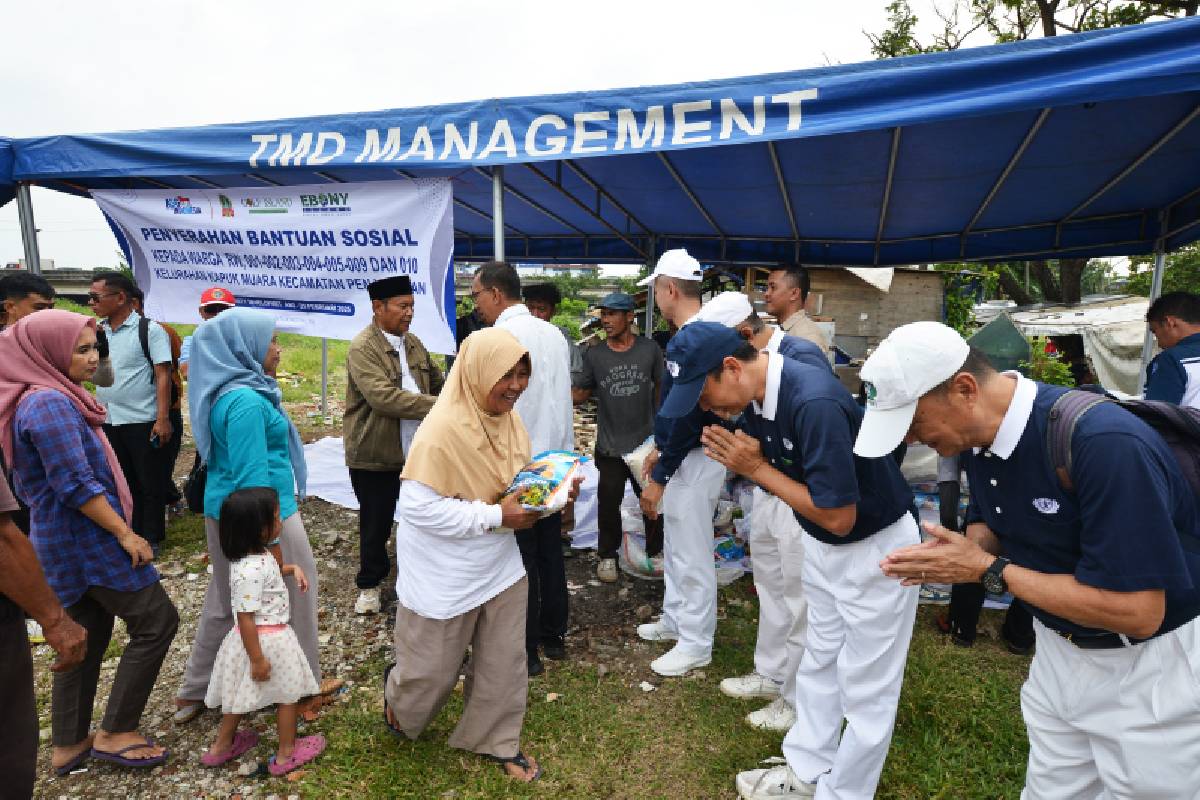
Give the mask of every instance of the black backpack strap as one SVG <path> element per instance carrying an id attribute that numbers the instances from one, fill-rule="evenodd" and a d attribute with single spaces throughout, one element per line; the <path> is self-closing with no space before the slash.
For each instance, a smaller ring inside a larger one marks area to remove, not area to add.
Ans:
<path id="1" fill-rule="evenodd" d="M 154 364 L 151 356 L 149 344 L 149 325 L 150 321 L 147 317 L 141 316 L 138 322 L 138 335 L 141 348 L 145 358 L 151 367 L 151 382 L 155 383 Z"/>
<path id="2" fill-rule="evenodd" d="M 1073 484 L 1070 475 L 1072 453 L 1071 448 L 1073 434 L 1079 419 L 1084 413 L 1099 403 L 1108 402 L 1106 397 L 1086 391 L 1070 390 L 1059 397 L 1054 403 L 1049 413 L 1047 429 L 1047 451 L 1050 463 L 1056 474 L 1063 489 L 1067 491 L 1073 491 Z"/>

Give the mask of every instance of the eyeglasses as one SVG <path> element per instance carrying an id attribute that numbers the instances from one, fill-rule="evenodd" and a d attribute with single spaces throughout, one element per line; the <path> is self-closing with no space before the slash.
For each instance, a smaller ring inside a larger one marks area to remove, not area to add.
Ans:
<path id="1" fill-rule="evenodd" d="M 98 302 L 102 299 L 120 294 L 120 292 L 112 292 L 104 294 L 100 294 L 95 292 L 89 292 L 87 296 L 89 302 Z"/>
<path id="2" fill-rule="evenodd" d="M 469 295 L 473 302 L 477 302 L 479 296 L 484 293 L 491 290 L 485 287 L 479 290 L 470 292 Z"/>

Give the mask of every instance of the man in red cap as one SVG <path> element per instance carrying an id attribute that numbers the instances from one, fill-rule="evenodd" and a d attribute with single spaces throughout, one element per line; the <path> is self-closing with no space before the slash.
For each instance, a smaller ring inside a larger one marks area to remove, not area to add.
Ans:
<path id="1" fill-rule="evenodd" d="M 200 299 L 199 313 L 203 321 L 209 320 L 228 308 L 234 307 L 236 303 L 234 295 L 227 289 L 220 287 L 210 287 L 203 292 Z M 186 379 L 188 374 L 188 362 L 192 337 L 188 336 L 183 339 L 179 360 L 179 367 L 182 376 Z"/>

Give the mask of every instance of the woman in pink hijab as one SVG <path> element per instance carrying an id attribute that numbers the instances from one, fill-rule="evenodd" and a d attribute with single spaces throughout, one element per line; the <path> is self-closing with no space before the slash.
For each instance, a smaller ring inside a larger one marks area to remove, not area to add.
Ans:
<path id="1" fill-rule="evenodd" d="M 178 625 L 178 612 L 160 585 L 150 546 L 129 525 L 132 503 L 127 483 L 102 429 L 106 411 L 82 385 L 98 368 L 95 319 L 62 310 L 44 310 L 24 318 L 0 334 L 0 447 L 13 475 L 13 489 L 30 508 L 30 536 L 49 583 L 69 615 L 88 631 L 87 653 L 81 665 L 54 675 L 52 699 L 53 768 L 64 775 L 91 758 L 129 767 L 151 767 L 167 760 L 166 750 L 138 732 L 140 718 Z M 98 730 L 91 731 L 92 711 L 101 668 L 115 618 L 124 620 L 130 638 L 111 684 L 106 712 Z"/>

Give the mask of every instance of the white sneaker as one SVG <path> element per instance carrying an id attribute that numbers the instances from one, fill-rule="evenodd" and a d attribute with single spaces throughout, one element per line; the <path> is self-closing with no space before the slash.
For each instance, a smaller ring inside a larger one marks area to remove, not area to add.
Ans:
<path id="1" fill-rule="evenodd" d="M 617 563 L 615 558 L 601 559 L 597 567 L 597 577 L 601 582 L 608 583 L 615 583 L 618 579 Z"/>
<path id="2" fill-rule="evenodd" d="M 780 685 L 773 680 L 756 672 L 742 676 L 727 678 L 721 681 L 719 685 L 720 691 L 727 696 L 740 699 L 773 699 L 780 696 Z"/>
<path id="3" fill-rule="evenodd" d="M 782 697 L 778 697 L 768 705 L 748 714 L 744 719 L 752 728 L 777 732 L 788 732 L 795 723 L 797 718 L 795 711 Z"/>
<path id="4" fill-rule="evenodd" d="M 663 676 L 682 676 L 696 668 L 708 665 L 711 661 L 711 655 L 695 655 L 684 652 L 678 644 L 666 653 L 653 661 L 650 665 L 651 669 L 656 673 Z"/>
<path id="5" fill-rule="evenodd" d="M 379 587 L 361 590 L 354 607 L 355 614 L 362 615 L 379 613 L 381 609 L 381 595 Z"/>
<path id="6" fill-rule="evenodd" d="M 640 638 L 647 641 L 665 641 L 678 639 L 678 633 L 667 628 L 661 618 L 653 622 L 642 624 L 637 627 L 637 632 Z"/>
<path id="7" fill-rule="evenodd" d="M 800 781 L 786 764 L 769 769 L 757 769 L 739 773 L 735 781 L 739 797 L 745 800 L 775 800 L 779 798 L 794 798 L 806 800 L 815 796 L 817 784 Z"/>
<path id="8" fill-rule="evenodd" d="M 660 555 L 650 557 L 648 560 L 651 568 L 652 575 L 657 578 L 661 579 L 664 573 L 665 565 L 665 561 L 664 556 Z"/>

